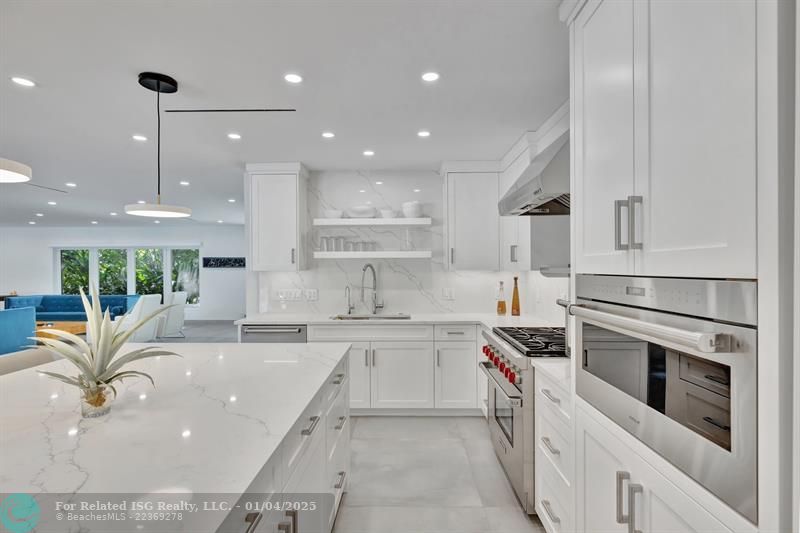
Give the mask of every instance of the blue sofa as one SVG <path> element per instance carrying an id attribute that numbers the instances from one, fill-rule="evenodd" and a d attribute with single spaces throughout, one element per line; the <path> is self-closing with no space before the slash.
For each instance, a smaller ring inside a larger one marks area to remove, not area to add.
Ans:
<path id="1" fill-rule="evenodd" d="M 0 355 L 15 352 L 31 346 L 36 343 L 28 338 L 35 336 L 35 309 L 32 307 L 22 307 L 9 310 L 0 310 Z"/>
<path id="2" fill-rule="evenodd" d="M 36 321 L 83 321 L 87 320 L 80 295 L 32 295 L 30 296 L 22 296 L 6 297 L 5 302 L 6 309 L 14 309 L 26 307 L 35 307 Z M 100 295 L 100 301 L 103 312 L 108 308 L 112 319 L 125 314 L 132 308 L 140 295 Z"/>

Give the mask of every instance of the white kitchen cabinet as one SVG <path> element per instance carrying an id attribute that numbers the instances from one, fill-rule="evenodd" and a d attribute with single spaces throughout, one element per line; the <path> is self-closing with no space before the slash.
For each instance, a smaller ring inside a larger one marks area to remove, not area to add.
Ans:
<path id="1" fill-rule="evenodd" d="M 295 271 L 304 269 L 306 254 L 305 246 L 306 220 L 306 175 L 301 166 L 249 165 L 245 180 L 246 208 L 246 230 L 249 248 L 249 267 L 254 271 Z"/>
<path id="2" fill-rule="evenodd" d="M 611 424 L 607 419 L 597 420 L 579 408 L 576 412 L 576 435 L 577 531 L 621 532 L 629 531 L 629 520 L 632 504 L 634 511 L 634 530 L 644 533 L 660 533 L 666 531 L 695 532 L 727 532 L 732 531 L 708 511 L 602 426 L 601 421 Z"/>
<path id="3" fill-rule="evenodd" d="M 429 342 L 372 342 L 371 347 L 372 356 L 371 381 L 371 407 L 379 409 L 384 408 L 405 409 L 430 408 L 434 407 L 434 355 L 433 344 Z"/>
<path id="4" fill-rule="evenodd" d="M 446 260 L 450 270 L 465 270 L 496 271 L 500 268 L 499 245 L 499 215 L 497 207 L 498 197 L 498 172 L 448 172 L 445 180 L 447 215 Z"/>
<path id="5" fill-rule="evenodd" d="M 350 379 L 350 408 L 370 408 L 370 343 L 366 342 L 353 342 L 350 351 L 349 359 Z"/>
<path id="6" fill-rule="evenodd" d="M 635 215 L 638 242 L 642 242 L 642 249 L 635 254 L 637 275 L 750 278 L 756 278 L 756 162 L 756 0 L 739 0 L 722 2 L 636 2 L 637 59 L 634 68 L 643 71 L 636 81 L 636 140 L 636 181 L 633 194 L 643 197 Z"/>
<path id="7" fill-rule="evenodd" d="M 435 388 L 434 395 L 436 408 L 453 408 L 470 409 L 477 407 L 477 366 L 475 362 L 476 345 L 474 341 L 444 341 L 435 343 Z"/>
<path id="8" fill-rule="evenodd" d="M 590 0 L 573 22 L 572 49 L 574 185 L 573 208 L 576 244 L 575 271 L 584 273 L 723 278 L 756 278 L 756 163 L 756 80 L 756 0 L 722 2 Z"/>
<path id="9" fill-rule="evenodd" d="M 634 272 L 633 254 L 621 249 L 627 243 L 627 211 L 615 201 L 631 196 L 634 183 L 633 65 L 632 61 L 634 44 L 633 28 L 634 0 L 593 0 L 586 5 L 574 23 L 573 60 L 573 93 L 572 104 L 573 124 L 572 141 L 574 186 L 571 211 L 576 229 L 575 266 L 578 272 L 605 274 L 626 274 Z"/>

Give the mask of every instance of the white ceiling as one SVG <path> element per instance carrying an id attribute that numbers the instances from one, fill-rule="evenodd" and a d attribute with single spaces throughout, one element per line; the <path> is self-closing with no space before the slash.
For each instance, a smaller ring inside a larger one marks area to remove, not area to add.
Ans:
<path id="1" fill-rule="evenodd" d="M 0 7 L 0 156 L 30 164 L 36 184 L 63 189 L 68 180 L 79 185 L 64 194 L 24 185 L 0 185 L 0 225 L 87 225 L 94 219 L 101 225 L 142 225 L 142 219 L 123 215 L 123 204 L 155 198 L 155 95 L 137 85 L 139 71 L 165 72 L 180 81 L 178 94 L 162 96 L 162 109 L 194 107 L 296 107 L 298 113 L 210 114 L 162 114 L 162 202 L 192 206 L 196 222 L 242 223 L 242 172 L 246 162 L 301 161 L 311 169 L 436 169 L 443 160 L 498 159 L 525 130 L 535 130 L 568 96 L 568 30 L 557 18 L 558 0 L 352 1 L 118 1 L 2 0 Z M 10 82 L 11 75 L 33 79 L 38 86 L 29 90 Z M 435 69 L 442 77 L 435 85 L 421 82 L 421 73 Z M 288 85 L 282 78 L 286 72 L 297 72 L 305 78 L 301 85 Z M 147 135 L 148 143 L 132 141 L 133 133 Z M 427 140 L 416 137 L 420 128 L 432 131 Z M 226 138 L 231 130 L 243 135 L 239 142 Z M 335 140 L 322 139 L 323 130 L 335 131 Z M 361 155 L 366 148 L 377 152 L 370 160 Z M 180 187 L 179 180 L 191 181 L 191 187 Z"/>

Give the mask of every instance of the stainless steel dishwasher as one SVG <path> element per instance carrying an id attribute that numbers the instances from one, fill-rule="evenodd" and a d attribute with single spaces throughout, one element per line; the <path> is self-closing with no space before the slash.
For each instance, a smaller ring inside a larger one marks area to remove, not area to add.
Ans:
<path id="1" fill-rule="evenodd" d="M 282 324 L 278 325 L 260 324 L 242 324 L 240 327 L 240 342 L 245 343 L 307 343 L 307 324 Z"/>

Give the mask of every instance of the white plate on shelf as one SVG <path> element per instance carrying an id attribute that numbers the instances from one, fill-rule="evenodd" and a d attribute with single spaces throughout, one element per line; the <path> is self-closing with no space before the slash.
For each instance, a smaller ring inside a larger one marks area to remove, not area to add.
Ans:
<path id="1" fill-rule="evenodd" d="M 349 217 L 354 218 L 376 218 L 376 209 L 371 206 L 355 206 L 347 209 L 347 213 Z"/>

